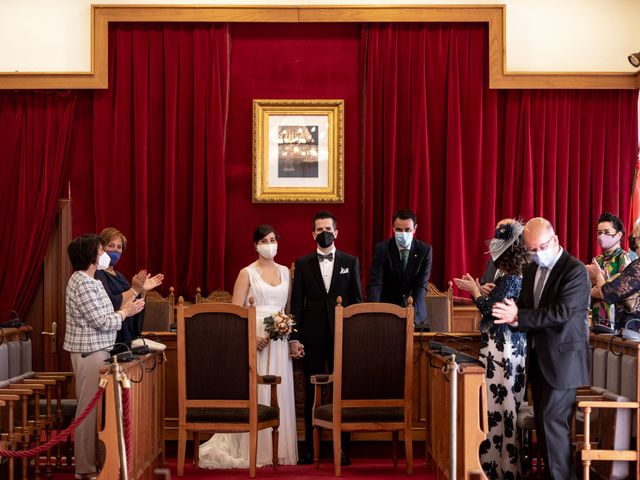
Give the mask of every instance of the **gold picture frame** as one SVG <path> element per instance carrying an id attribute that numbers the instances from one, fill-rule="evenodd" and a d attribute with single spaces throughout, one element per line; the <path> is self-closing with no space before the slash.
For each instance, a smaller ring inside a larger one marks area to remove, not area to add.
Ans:
<path id="1" fill-rule="evenodd" d="M 304 202 L 310 203 L 321 202 L 344 203 L 344 135 L 344 100 L 332 99 L 320 100 L 254 99 L 253 104 L 253 203 Z"/>

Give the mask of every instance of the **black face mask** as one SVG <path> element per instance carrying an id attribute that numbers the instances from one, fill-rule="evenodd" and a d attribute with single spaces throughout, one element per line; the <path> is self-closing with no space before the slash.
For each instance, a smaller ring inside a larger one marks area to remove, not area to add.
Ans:
<path id="1" fill-rule="evenodd" d="M 318 234 L 317 233 L 316 240 L 317 244 L 322 248 L 326 248 L 333 244 L 335 237 L 333 233 L 328 231 L 324 231 Z"/>
<path id="2" fill-rule="evenodd" d="M 637 248 L 637 244 L 635 239 L 632 234 L 628 237 L 629 243 L 629 249 L 635 252 Z"/>

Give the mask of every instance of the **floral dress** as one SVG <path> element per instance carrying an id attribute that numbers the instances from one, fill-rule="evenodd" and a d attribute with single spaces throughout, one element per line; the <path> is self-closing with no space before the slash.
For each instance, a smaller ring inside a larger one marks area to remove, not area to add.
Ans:
<path id="1" fill-rule="evenodd" d="M 616 324 L 616 317 L 620 316 L 624 317 L 623 306 L 621 303 L 610 303 L 604 300 L 594 299 L 592 303 L 592 325 L 596 325 L 607 329 L 613 331 Z M 631 262 L 628 254 L 621 248 L 617 248 L 615 251 L 607 255 L 603 254 L 599 255 L 595 259 L 597 263 L 603 271 L 605 280 L 611 279 L 624 270 Z"/>
<path id="2" fill-rule="evenodd" d="M 602 293 L 605 301 L 621 305 L 622 309 L 618 314 L 616 320 L 616 329 L 623 328 L 629 319 L 640 319 L 640 259 L 634 261 L 625 268 L 623 272 L 611 277 L 601 288 Z"/>
<path id="3" fill-rule="evenodd" d="M 524 397 L 526 388 L 525 373 L 526 343 L 526 334 L 522 332 L 514 332 L 505 325 L 493 325 L 492 307 L 494 303 L 502 301 L 507 298 L 518 300 L 521 288 L 521 276 L 513 274 L 506 274 L 496 280 L 496 285 L 487 298 L 479 297 L 475 302 L 482 315 L 480 326 L 481 334 L 481 351 L 486 371 L 489 432 L 486 440 L 480 445 L 480 456 L 482 467 L 488 479 L 497 479 L 512 480 L 521 479 L 518 438 L 516 427 L 517 414 Z"/>

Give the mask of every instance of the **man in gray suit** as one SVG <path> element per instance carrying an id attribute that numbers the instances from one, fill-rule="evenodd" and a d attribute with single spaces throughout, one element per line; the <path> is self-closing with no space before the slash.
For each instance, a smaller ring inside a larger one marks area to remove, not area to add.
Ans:
<path id="1" fill-rule="evenodd" d="M 590 296 L 590 284 L 584 264 L 563 250 L 551 224 L 543 218 L 535 218 L 526 223 L 523 239 L 533 261 L 524 271 L 521 294 L 517 304 L 509 299 L 495 304 L 493 308 L 494 323 L 509 325 L 527 333 L 527 366 L 528 380 L 531 384 L 536 428 L 544 458 L 546 471 L 549 478 L 559 480 L 575 479 L 570 432 L 570 421 L 575 408 L 576 388 L 589 383 L 589 350 L 587 316 Z"/>

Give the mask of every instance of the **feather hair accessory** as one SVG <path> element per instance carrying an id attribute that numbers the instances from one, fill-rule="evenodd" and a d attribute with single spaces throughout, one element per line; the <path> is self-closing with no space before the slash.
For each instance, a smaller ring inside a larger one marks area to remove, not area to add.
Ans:
<path id="1" fill-rule="evenodd" d="M 502 225 L 495 230 L 494 238 L 488 241 L 489 251 L 493 260 L 498 259 L 509 247 L 515 243 L 522 233 L 524 229 L 524 225 L 520 221 L 514 220 L 513 221 Z"/>

